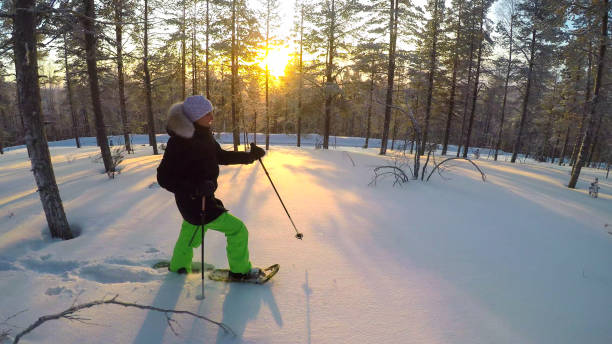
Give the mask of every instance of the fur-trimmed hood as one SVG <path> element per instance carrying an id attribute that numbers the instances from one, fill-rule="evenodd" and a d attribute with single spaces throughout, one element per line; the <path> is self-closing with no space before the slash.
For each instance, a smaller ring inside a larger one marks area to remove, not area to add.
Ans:
<path id="1" fill-rule="evenodd" d="M 173 136 L 174 135 L 184 138 L 188 139 L 193 137 L 195 132 L 195 127 L 193 123 L 183 114 L 183 103 L 179 102 L 172 105 L 168 111 L 168 119 L 166 128 L 169 135 Z"/>

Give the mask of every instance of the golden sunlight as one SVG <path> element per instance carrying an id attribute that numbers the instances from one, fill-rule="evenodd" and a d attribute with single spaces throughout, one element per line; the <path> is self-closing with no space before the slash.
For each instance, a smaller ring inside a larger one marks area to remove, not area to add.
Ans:
<path id="1" fill-rule="evenodd" d="M 262 68 L 266 68 L 267 63 L 270 74 L 275 77 L 284 76 L 286 67 L 288 63 L 291 58 L 291 52 L 288 48 L 282 47 L 275 47 L 269 49 L 267 55 L 261 60 L 260 65 Z"/>

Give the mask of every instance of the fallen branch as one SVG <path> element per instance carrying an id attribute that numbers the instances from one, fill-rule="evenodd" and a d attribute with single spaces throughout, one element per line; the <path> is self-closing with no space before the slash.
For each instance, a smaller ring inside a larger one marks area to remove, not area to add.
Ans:
<path id="1" fill-rule="evenodd" d="M 343 153 L 349 158 L 352 163 L 353 167 L 357 166 L 356 165 L 354 161 L 351 156 L 350 156 L 348 152 L 344 151 Z"/>
<path id="2" fill-rule="evenodd" d="M 435 166 L 428 176 L 426 181 L 430 181 L 429 180 L 431 176 L 439 167 L 440 166 L 446 162 L 452 160 L 457 160 L 457 159 L 461 160 L 465 160 L 470 162 L 481 174 L 481 175 L 483 182 L 486 182 L 486 176 L 478 166 L 471 160 L 467 158 L 459 157 L 453 157 L 446 159 Z"/>
<path id="3" fill-rule="evenodd" d="M 175 335 L 177 334 L 172 325 L 175 321 L 171 318 L 169 314 L 186 314 L 207 321 L 216 325 L 223 329 L 227 333 L 236 334 L 228 326 L 220 322 L 214 321 L 208 318 L 192 312 L 188 311 L 165 309 L 150 306 L 124 302 L 117 300 L 118 295 L 115 295 L 112 299 L 104 300 L 99 300 L 71 307 L 64 311 L 59 313 L 40 317 L 35 323 L 31 325 L 23 331 L 16 335 L 13 344 L 17 344 L 22 337 L 47 321 L 60 319 L 64 318 L 70 320 L 75 320 L 83 322 L 87 320 L 76 316 L 73 314 L 83 309 L 90 308 L 98 305 L 111 304 L 127 307 L 133 307 L 146 310 L 151 310 L 161 312 L 165 314 L 169 326 Z"/>

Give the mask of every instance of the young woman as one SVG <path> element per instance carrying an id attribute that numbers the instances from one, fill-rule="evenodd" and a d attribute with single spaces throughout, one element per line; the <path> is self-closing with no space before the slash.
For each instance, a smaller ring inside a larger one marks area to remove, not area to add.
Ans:
<path id="1" fill-rule="evenodd" d="M 175 245 L 169 269 L 175 272 L 190 273 L 193 250 L 201 244 L 203 233 L 198 231 L 212 229 L 224 233 L 227 239 L 227 255 L 230 271 L 230 278 L 235 279 L 253 278 L 261 274 L 261 269 L 253 268 L 249 258 L 247 229 L 242 221 L 228 212 L 221 201 L 213 196 L 218 185 L 219 165 L 242 164 L 249 164 L 265 155 L 265 150 L 251 144 L 251 152 L 233 152 L 223 150 L 213 137 L 210 126 L 213 120 L 213 106 L 209 100 L 199 94 L 187 98 L 184 102 L 175 104 L 170 108 L 167 129 L 170 136 L 163 158 L 157 170 L 157 179 L 160 186 L 173 193 L 183 221 L 179 237 Z"/>

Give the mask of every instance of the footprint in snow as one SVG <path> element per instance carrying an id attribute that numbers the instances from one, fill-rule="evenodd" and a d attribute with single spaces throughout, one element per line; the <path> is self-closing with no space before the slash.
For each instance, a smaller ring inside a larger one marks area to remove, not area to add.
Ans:
<path id="1" fill-rule="evenodd" d="M 32 270 L 40 273 L 57 274 L 62 274 L 67 271 L 74 270 L 80 267 L 82 264 L 76 261 L 72 261 L 50 260 L 48 256 L 44 256 L 40 258 L 30 258 L 19 261 L 26 269 Z"/>
<path id="2" fill-rule="evenodd" d="M 148 267 L 126 266 L 117 266 L 102 264 L 98 264 L 96 265 L 91 265 L 81 268 L 78 273 L 80 277 L 97 282 L 106 284 L 117 283 L 143 283 L 161 279 L 165 276 Z"/>
<path id="3" fill-rule="evenodd" d="M 68 289 L 64 287 L 56 287 L 54 288 L 48 288 L 45 293 L 46 295 L 51 296 L 55 296 L 59 295 L 63 293 L 67 294 L 68 296 L 72 296 L 73 294 L 72 290 Z"/>

